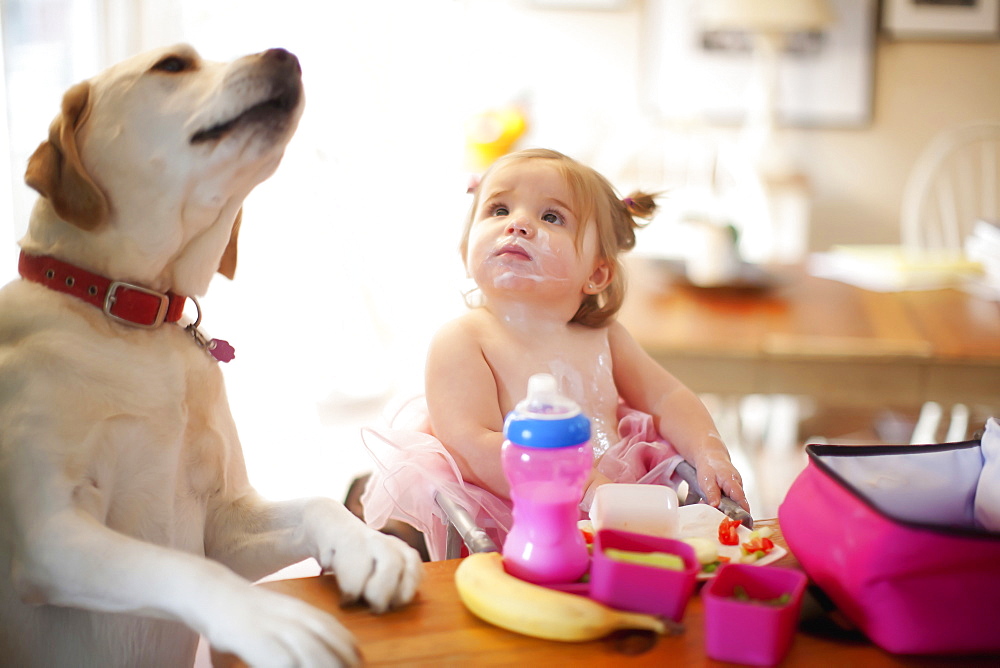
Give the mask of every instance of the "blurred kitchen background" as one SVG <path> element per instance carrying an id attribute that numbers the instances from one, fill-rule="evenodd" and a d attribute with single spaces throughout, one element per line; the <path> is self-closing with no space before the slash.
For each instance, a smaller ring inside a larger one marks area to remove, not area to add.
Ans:
<path id="1" fill-rule="evenodd" d="M 209 60 L 224 60 L 273 47 L 285 47 L 302 61 L 307 100 L 305 115 L 280 169 L 246 200 L 236 281 L 218 278 L 202 303 L 205 330 L 234 344 L 238 358 L 223 369 L 255 486 L 272 498 L 324 493 L 341 499 L 352 477 L 372 466 L 358 439 L 358 426 L 374 421 L 389 398 L 421 390 L 425 346 L 438 325 L 463 310 L 464 273 L 456 247 L 467 206 L 469 176 L 509 147 L 551 146 L 595 167 L 626 193 L 635 187 L 668 192 L 663 212 L 641 236 L 636 254 L 670 260 L 705 247 L 707 228 L 735 234 L 744 261 L 799 263 L 839 245 L 900 244 L 903 191 L 919 154 L 939 132 L 974 121 L 1000 122 L 1000 47 L 996 1 L 869 0 L 700 2 L 695 0 L 282 0 L 1 0 L 4 124 L 0 139 L 11 160 L 0 162 L 0 280 L 15 278 L 17 249 L 35 195 L 21 180 L 27 158 L 45 135 L 66 87 L 133 53 L 177 42 L 190 42 Z M 758 516 L 772 516 L 788 479 L 802 466 L 802 440 L 865 433 L 881 408 L 838 416 L 839 425 L 808 423 L 809 413 L 792 409 L 784 440 L 794 445 L 766 464 L 741 447 L 739 429 L 727 436 L 751 488 Z M 761 401 L 775 410 L 795 397 L 741 397 L 738 410 L 749 416 Z M 734 405 L 722 396 L 705 398 L 727 425 Z M 782 5 L 784 16 L 760 18 L 745 6 Z M 936 18 L 941 10 L 959 13 L 953 23 Z M 898 419 L 915 420 L 919 405 Z"/>

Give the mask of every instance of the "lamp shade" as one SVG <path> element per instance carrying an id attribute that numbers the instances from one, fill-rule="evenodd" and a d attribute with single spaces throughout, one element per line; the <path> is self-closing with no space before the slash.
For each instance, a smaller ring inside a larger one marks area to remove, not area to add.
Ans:
<path id="1" fill-rule="evenodd" d="M 705 0 L 701 4 L 704 27 L 714 29 L 745 30 L 756 32 L 798 32 L 819 30 L 834 22 L 835 15 L 827 0 Z"/>

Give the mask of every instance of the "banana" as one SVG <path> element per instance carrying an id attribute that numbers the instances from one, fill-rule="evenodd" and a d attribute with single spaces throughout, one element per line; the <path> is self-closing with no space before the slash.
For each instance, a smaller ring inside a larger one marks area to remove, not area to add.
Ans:
<path id="1" fill-rule="evenodd" d="M 644 629 L 663 634 L 666 630 L 664 623 L 654 616 L 615 610 L 583 596 L 558 591 L 524 581 L 505 572 L 501 553 L 473 553 L 460 563 L 455 574 L 455 582 L 461 600 L 471 612 L 485 621 L 518 633 L 544 639 L 570 642 L 594 640 L 620 629 Z"/>

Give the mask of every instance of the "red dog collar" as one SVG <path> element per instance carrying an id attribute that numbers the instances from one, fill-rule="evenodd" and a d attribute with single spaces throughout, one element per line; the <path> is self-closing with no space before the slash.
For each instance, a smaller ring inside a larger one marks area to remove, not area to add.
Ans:
<path id="1" fill-rule="evenodd" d="M 101 309 L 111 319 L 138 327 L 154 328 L 166 322 L 176 322 L 182 317 L 186 297 L 169 292 L 165 294 L 140 286 L 120 281 L 114 281 L 51 257 L 29 255 L 22 251 L 19 260 L 19 273 L 26 279 L 36 282 L 56 291 L 73 296 Z"/>

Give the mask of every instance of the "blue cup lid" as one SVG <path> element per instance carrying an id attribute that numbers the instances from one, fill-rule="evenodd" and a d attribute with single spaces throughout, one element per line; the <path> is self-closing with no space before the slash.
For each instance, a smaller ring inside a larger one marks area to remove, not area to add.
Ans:
<path id="1" fill-rule="evenodd" d="M 554 416 L 549 419 L 522 415 L 515 410 L 508 415 L 504 425 L 504 434 L 506 439 L 519 446 L 535 448 L 560 448 L 577 446 L 588 441 L 591 435 L 590 420 L 581 413 L 567 416 Z"/>
<path id="2" fill-rule="evenodd" d="M 579 407 L 575 402 L 559 393 L 556 378 L 550 374 L 535 374 L 529 378 L 527 395 L 506 418 L 504 426 L 504 436 L 511 442 L 521 446 L 536 448 L 559 448 L 575 446 L 590 440 L 590 420 L 582 414 Z"/>

